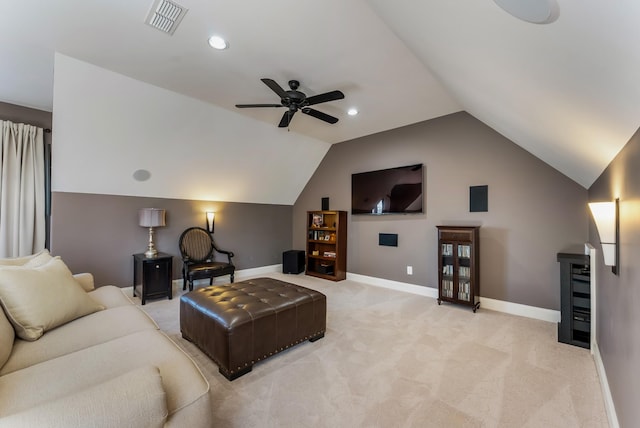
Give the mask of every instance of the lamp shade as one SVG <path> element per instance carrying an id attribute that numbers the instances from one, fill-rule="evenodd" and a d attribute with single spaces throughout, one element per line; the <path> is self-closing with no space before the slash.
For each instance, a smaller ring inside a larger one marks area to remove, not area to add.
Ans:
<path id="1" fill-rule="evenodd" d="M 213 233 L 214 231 L 215 216 L 215 212 L 207 211 L 206 214 L 206 222 L 207 230 L 209 233 Z"/>
<path id="2" fill-rule="evenodd" d="M 616 266 L 616 224 L 617 220 L 616 215 L 616 202 L 597 202 L 588 204 L 595 222 L 602 246 L 605 266 Z"/>
<path id="3" fill-rule="evenodd" d="M 144 208 L 139 210 L 139 225 L 143 227 L 158 227 L 165 226 L 165 210 L 157 208 Z"/>

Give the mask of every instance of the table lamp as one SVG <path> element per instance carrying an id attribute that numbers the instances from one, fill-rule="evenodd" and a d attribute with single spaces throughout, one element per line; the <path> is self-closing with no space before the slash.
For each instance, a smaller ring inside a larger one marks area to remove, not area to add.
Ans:
<path id="1" fill-rule="evenodd" d="M 140 226 L 149 228 L 149 238 L 147 251 L 144 253 L 146 258 L 155 258 L 158 253 L 155 247 L 154 240 L 154 227 L 161 227 L 165 226 L 165 210 L 157 208 L 144 208 L 139 210 L 139 224 Z"/>

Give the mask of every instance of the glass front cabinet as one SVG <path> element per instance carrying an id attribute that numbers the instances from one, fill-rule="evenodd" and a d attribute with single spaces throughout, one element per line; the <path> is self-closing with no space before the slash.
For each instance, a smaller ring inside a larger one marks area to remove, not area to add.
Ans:
<path id="1" fill-rule="evenodd" d="M 479 296 L 479 227 L 455 226 L 437 226 L 438 232 L 438 266 L 439 270 L 438 303 L 449 302 L 470 306 L 475 314 L 480 305 Z"/>

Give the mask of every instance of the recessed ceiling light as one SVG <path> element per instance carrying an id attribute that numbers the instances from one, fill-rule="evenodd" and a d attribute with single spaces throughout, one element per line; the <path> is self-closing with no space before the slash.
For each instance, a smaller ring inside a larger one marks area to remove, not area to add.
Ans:
<path id="1" fill-rule="evenodd" d="M 348 115 L 353 116 L 357 115 L 358 114 L 358 110 L 355 108 L 350 108 L 347 112 Z"/>
<path id="2" fill-rule="evenodd" d="M 151 177 L 151 173 L 147 170 L 143 169 L 137 169 L 133 174 L 133 178 L 137 181 L 146 181 Z"/>
<path id="3" fill-rule="evenodd" d="M 215 35 L 211 37 L 210 37 L 208 41 L 209 45 L 213 48 L 215 49 L 222 50 L 226 49 L 228 46 L 227 42 L 222 37 Z"/>
<path id="4" fill-rule="evenodd" d="M 556 0 L 493 0 L 497 5 L 505 11 L 515 17 L 524 21 L 537 24 L 546 24 L 554 22 L 559 17 L 559 7 Z"/>

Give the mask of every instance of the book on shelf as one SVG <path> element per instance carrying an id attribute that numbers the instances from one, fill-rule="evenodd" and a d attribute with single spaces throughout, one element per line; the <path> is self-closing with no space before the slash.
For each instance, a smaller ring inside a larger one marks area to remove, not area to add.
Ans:
<path id="1" fill-rule="evenodd" d="M 330 251 L 325 251 L 323 254 L 324 257 L 333 258 L 337 257 L 336 256 L 336 252 Z"/>
<path id="2" fill-rule="evenodd" d="M 453 244 L 442 244 L 442 255 L 445 256 L 452 256 L 453 254 Z"/>
<path id="3" fill-rule="evenodd" d="M 468 245 L 459 245 L 458 248 L 458 257 L 463 258 L 470 258 L 471 247 Z"/>
<path id="4" fill-rule="evenodd" d="M 329 240 L 330 236 L 330 234 L 326 233 L 323 231 L 314 230 L 310 230 L 309 233 L 309 239 L 312 240 L 316 240 L 325 241 Z"/>
<path id="5" fill-rule="evenodd" d="M 470 299 L 470 282 L 465 280 L 466 281 L 461 281 L 459 282 L 458 293 L 458 299 L 461 300 L 469 301 Z"/>
<path id="6" fill-rule="evenodd" d="M 471 271 L 470 267 L 462 266 L 460 266 L 459 269 L 459 275 L 460 277 L 469 278 L 471 273 Z"/>
<path id="7" fill-rule="evenodd" d="M 451 280 L 443 280 L 442 283 L 442 292 L 443 296 L 451 298 L 453 297 L 453 281 Z"/>

